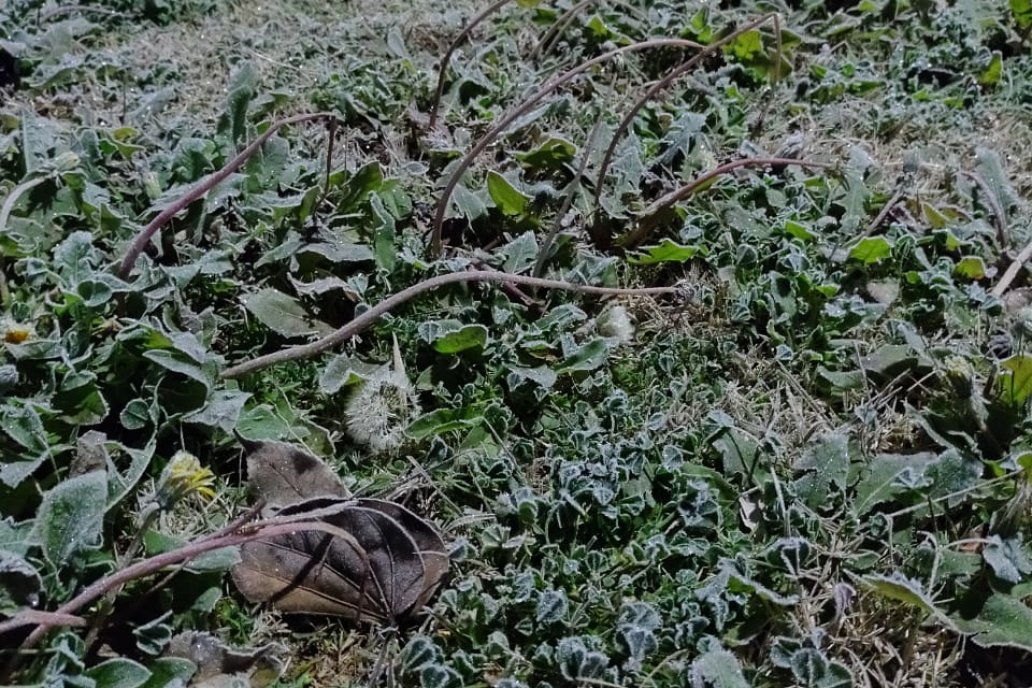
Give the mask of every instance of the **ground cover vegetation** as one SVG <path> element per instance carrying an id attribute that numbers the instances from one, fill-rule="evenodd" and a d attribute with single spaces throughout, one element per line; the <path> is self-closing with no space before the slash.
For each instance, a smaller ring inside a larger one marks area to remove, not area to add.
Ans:
<path id="1" fill-rule="evenodd" d="M 101 688 L 179 685 L 617 686 L 1026 686 L 1032 683 L 1032 435 L 1027 411 L 1032 390 L 1032 297 L 1025 265 L 1032 256 L 1032 65 L 1028 0 L 712 0 L 522 0 L 494 2 L 103 0 L 85 6 L 9 0 L 0 10 L 0 683 Z"/>

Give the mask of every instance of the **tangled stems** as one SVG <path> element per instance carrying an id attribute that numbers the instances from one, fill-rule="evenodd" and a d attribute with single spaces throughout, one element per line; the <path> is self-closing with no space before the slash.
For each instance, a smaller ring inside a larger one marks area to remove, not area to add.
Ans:
<path id="1" fill-rule="evenodd" d="M 274 134 L 282 127 L 296 123 L 320 119 L 338 119 L 334 113 L 309 113 L 289 117 L 275 121 L 263 133 L 220 169 L 201 180 L 173 203 L 163 210 L 153 219 L 134 237 L 116 271 L 117 277 L 124 279 L 129 275 L 139 257 L 156 233 L 176 215 L 205 194 L 237 170 Z"/>
<path id="2" fill-rule="evenodd" d="M 365 330 L 388 312 L 422 294 L 449 284 L 475 282 L 501 283 L 602 295 L 640 296 L 645 295 L 670 295 L 680 292 L 676 287 L 660 287 L 628 289 L 597 287 L 488 270 L 475 270 L 444 274 L 429 278 L 392 295 L 366 311 L 338 330 L 314 342 L 281 350 L 255 358 L 227 369 L 222 374 L 222 379 L 235 379 L 285 361 L 306 359 L 322 354 Z"/>
<path id="3" fill-rule="evenodd" d="M 464 174 L 470 167 L 475 159 L 483 152 L 517 119 L 528 112 L 544 98 L 579 75 L 595 66 L 622 54 L 659 47 L 675 47 L 687 49 L 703 49 L 700 44 L 688 40 L 672 38 L 656 38 L 617 48 L 585 62 L 546 82 L 540 89 L 523 101 L 521 105 L 502 117 L 498 124 L 483 136 L 477 143 L 457 164 L 438 202 L 432 229 L 431 252 L 434 257 L 440 256 L 443 248 L 443 226 L 444 218 L 451 196 Z"/>

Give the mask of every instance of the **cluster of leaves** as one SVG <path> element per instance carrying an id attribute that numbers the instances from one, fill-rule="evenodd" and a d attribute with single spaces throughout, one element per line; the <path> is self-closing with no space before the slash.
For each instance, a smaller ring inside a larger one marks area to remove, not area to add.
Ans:
<path id="1" fill-rule="evenodd" d="M 1032 384 L 1028 308 L 991 289 L 1028 214 L 1024 184 L 991 145 L 952 153 L 937 132 L 971 132 L 986 114 L 1007 113 L 1027 98 L 1029 7 L 960 0 L 939 12 L 923 2 L 793 3 L 779 22 L 744 32 L 636 115 L 604 179 L 597 170 L 621 114 L 612 108 L 684 59 L 671 50 L 634 53 L 587 74 L 513 123 L 496 147 L 461 177 L 446 209 L 445 235 L 458 249 L 436 260 L 423 237 L 439 193 L 463 153 L 541 83 L 590 58 L 656 36 L 680 36 L 709 46 L 760 13 L 754 2 L 729 2 L 685 15 L 682 2 L 591 2 L 566 21 L 574 2 L 512 4 L 475 33 L 448 67 L 440 128 L 424 132 L 421 113 L 433 106 L 436 57 L 396 30 L 324 73 L 308 101 L 340 115 L 345 127 L 306 123 L 276 131 L 249 160 L 172 220 L 127 276 L 116 269 L 143 223 L 228 162 L 279 114 L 303 107 L 246 60 L 235 65 L 215 128 L 169 114 L 169 76 L 124 73 L 90 54 L 107 29 L 78 17 L 42 24 L 27 2 L 4 7 L 4 49 L 18 58 L 24 82 L 0 115 L 0 300 L 4 313 L 0 370 L 0 613 L 58 609 L 86 586 L 145 554 L 159 554 L 225 525 L 242 502 L 240 441 L 289 441 L 327 459 L 352 493 L 369 497 L 397 489 L 438 523 L 451 523 L 453 577 L 433 604 L 433 615 L 384 663 L 378 646 L 357 671 L 393 672 L 404 685 L 801 685 L 825 688 L 920 679 L 922 652 L 943 662 L 943 681 L 981 680 L 1032 651 L 1031 455 L 1028 413 Z M 50 632 L 39 655 L 3 657 L 17 680 L 98 686 L 160 686 L 223 671 L 234 652 L 204 632 L 244 645 L 276 634 L 225 581 L 236 555 L 217 550 L 163 580 L 132 580 L 90 610 L 85 626 Z M 688 276 L 692 304 L 634 309 L 642 330 L 634 338 L 626 308 L 542 292 L 451 286 L 385 318 L 345 351 L 224 380 L 227 365 L 335 330 L 405 284 L 475 266 L 610 286 L 622 278 L 667 284 Z M 405 445 L 380 440 L 351 400 L 373 388 L 393 335 L 412 374 L 422 413 L 404 425 Z M 813 121 L 810 145 L 834 171 L 768 165 L 719 178 L 676 207 L 652 215 L 641 242 L 627 241 L 655 199 L 735 156 L 763 157 L 798 141 L 792 121 Z M 193 3 L 113 3 L 103 26 L 129 33 L 131 15 L 176 22 L 210 7 Z M 525 28 L 545 31 L 564 22 L 550 51 L 527 48 Z M 2 636 L 13 648 L 29 633 L 22 627 Z M 850 146 L 818 132 L 844 129 Z M 87 91 L 104 116 L 85 115 Z M 240 652 L 249 668 L 269 653 Z"/>

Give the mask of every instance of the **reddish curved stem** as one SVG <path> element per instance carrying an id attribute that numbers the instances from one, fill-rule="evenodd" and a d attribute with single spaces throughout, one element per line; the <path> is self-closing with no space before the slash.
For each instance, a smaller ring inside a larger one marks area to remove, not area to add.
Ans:
<path id="1" fill-rule="evenodd" d="M 696 67 L 703 60 L 714 53 L 718 49 L 733 41 L 745 33 L 752 30 L 773 19 L 777 22 L 777 13 L 768 13 L 762 17 L 738 29 L 727 36 L 707 46 L 699 53 L 676 67 L 659 81 L 655 82 L 624 116 L 616 129 L 603 157 L 597 177 L 598 181 L 595 187 L 593 205 L 597 211 L 606 175 L 620 141 L 641 109 L 658 94 L 666 89 L 679 78 Z M 779 48 L 778 65 L 777 69 L 780 70 L 780 50 Z M 778 41 L 780 47 L 780 37 Z"/>
<path id="2" fill-rule="evenodd" d="M 627 235 L 622 243 L 627 248 L 633 248 L 643 242 L 656 224 L 661 212 L 694 193 L 702 187 L 718 177 L 741 167 L 758 167 L 794 165 L 809 168 L 829 168 L 828 164 L 788 158 L 745 158 L 726 163 L 701 175 L 691 182 L 659 198 L 644 211 L 635 228 Z"/>
<path id="3" fill-rule="evenodd" d="M 489 16 L 514 0 L 498 0 L 475 16 L 469 23 L 458 35 L 449 46 L 441 61 L 435 98 L 431 110 L 428 128 L 432 130 L 436 125 L 441 101 L 443 94 L 447 70 L 453 55 L 457 48 L 478 25 Z"/>
<path id="4" fill-rule="evenodd" d="M 286 118 L 273 122 L 269 128 L 219 170 L 200 180 L 182 196 L 163 210 L 138 233 L 129 246 L 116 272 L 117 276 L 124 279 L 129 275 L 137 260 L 157 232 L 176 215 L 217 185 L 238 169 L 274 134 L 283 126 L 316 119 L 337 118 L 333 113 L 309 113 Z"/>
<path id="5" fill-rule="evenodd" d="M 704 46 L 689 40 L 670 38 L 659 38 L 644 41 L 615 49 L 585 62 L 550 80 L 521 104 L 502 118 L 497 125 L 481 138 L 473 148 L 456 165 L 437 205 L 432 232 L 431 250 L 434 257 L 440 256 L 442 248 L 442 231 L 444 218 L 449 200 L 464 173 L 468 170 L 477 156 L 485 150 L 518 118 L 529 111 L 547 95 L 585 71 L 612 58 L 625 53 L 660 47 L 676 47 L 688 49 L 700 49 Z"/>

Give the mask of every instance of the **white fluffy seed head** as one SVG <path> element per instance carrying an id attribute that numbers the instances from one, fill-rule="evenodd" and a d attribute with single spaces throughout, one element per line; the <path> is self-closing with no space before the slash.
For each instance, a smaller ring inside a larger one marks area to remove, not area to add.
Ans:
<path id="1" fill-rule="evenodd" d="M 598 332 L 604 337 L 614 340 L 616 345 L 623 345 L 632 341 L 634 336 L 634 327 L 627 309 L 619 304 L 606 309 L 598 318 L 597 323 Z"/>
<path id="2" fill-rule="evenodd" d="M 400 446 L 404 440 L 404 430 L 418 415 L 420 410 L 414 389 L 405 372 L 398 347 L 395 340 L 393 365 L 386 365 L 366 380 L 348 402 L 346 410 L 346 427 L 353 440 L 365 446 L 375 454 L 390 452 Z"/>

